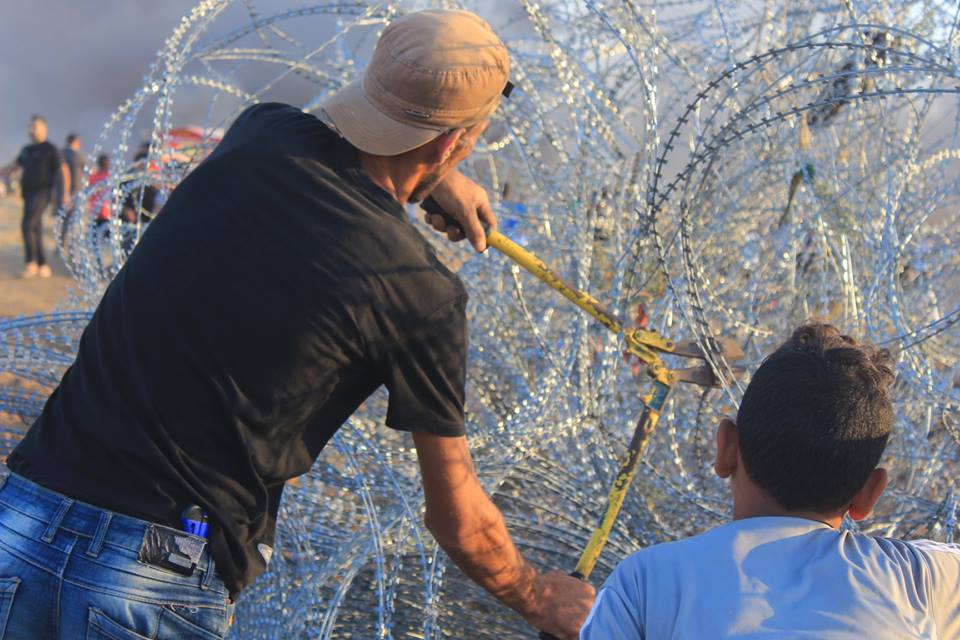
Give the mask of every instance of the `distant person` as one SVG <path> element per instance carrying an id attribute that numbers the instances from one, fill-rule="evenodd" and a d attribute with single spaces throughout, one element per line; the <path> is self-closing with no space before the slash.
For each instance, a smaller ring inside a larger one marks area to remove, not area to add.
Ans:
<path id="1" fill-rule="evenodd" d="M 88 177 L 89 197 L 89 212 L 94 218 L 94 224 L 90 229 L 92 246 L 99 273 L 105 273 L 101 250 L 103 241 L 110 236 L 111 231 L 109 225 L 111 218 L 111 208 L 112 192 L 111 183 L 107 180 L 110 176 L 110 160 L 108 155 L 102 153 L 97 157 L 96 170 Z"/>
<path id="2" fill-rule="evenodd" d="M 137 213 L 139 212 L 139 222 L 150 222 L 158 209 L 158 190 L 155 186 L 145 182 L 149 180 L 151 168 L 148 164 L 149 150 L 149 142 L 142 142 L 134 157 L 133 173 L 142 175 L 142 179 L 133 184 L 125 183 L 125 189 L 129 189 L 123 203 L 121 216 L 124 222 L 131 223 L 136 223 L 138 219 Z"/>
<path id="3" fill-rule="evenodd" d="M 71 196 L 76 193 L 79 189 L 87 163 L 87 159 L 85 155 L 81 150 L 81 139 L 76 133 L 69 133 L 66 139 L 66 145 L 63 151 L 63 159 L 70 173 L 70 183 L 67 193 Z"/>
<path id="4" fill-rule="evenodd" d="M 110 221 L 110 190 L 107 185 L 103 185 L 99 188 L 92 189 L 89 201 L 89 210 L 95 217 L 95 223 L 99 226 Z M 90 176 L 88 180 L 88 186 L 93 187 L 106 181 L 110 174 L 110 163 L 109 156 L 105 154 L 100 154 L 97 158 L 96 165 L 96 169 Z"/>
<path id="5" fill-rule="evenodd" d="M 35 114 L 30 120 L 27 132 L 32 142 L 23 148 L 14 162 L 0 169 L 0 177 L 5 177 L 17 169 L 21 169 L 21 190 L 24 202 L 22 228 L 26 264 L 21 276 L 25 278 L 40 277 L 49 278 L 52 272 L 45 259 L 42 240 L 42 214 L 50 206 L 53 195 L 59 189 L 62 194 L 61 204 L 65 204 L 71 187 L 69 171 L 56 147 L 47 140 L 48 128 L 46 118 Z"/>
<path id="6" fill-rule="evenodd" d="M 744 394 L 735 422 L 726 418 L 718 425 L 715 471 L 732 482 L 733 521 L 686 540 L 652 546 L 623 561 L 605 583 L 581 633 L 581 640 L 611 640 L 649 638 L 768 638 L 851 639 L 960 638 L 960 546 L 920 540 L 909 542 L 839 530 L 844 515 L 858 521 L 867 517 L 886 486 L 887 470 L 877 467 L 890 435 L 893 419 L 890 391 L 894 378 L 890 354 L 842 335 L 832 325 L 816 324 L 801 327 L 760 366 Z"/>

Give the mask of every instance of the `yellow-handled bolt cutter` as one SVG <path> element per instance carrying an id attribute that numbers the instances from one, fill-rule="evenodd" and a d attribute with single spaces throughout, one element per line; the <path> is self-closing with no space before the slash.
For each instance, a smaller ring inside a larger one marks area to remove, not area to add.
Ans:
<path id="1" fill-rule="evenodd" d="M 497 231 L 484 224 L 487 235 L 487 244 L 496 249 L 582 309 L 615 334 L 623 335 L 627 352 L 635 356 L 645 364 L 647 373 L 653 380 L 651 392 L 642 398 L 644 407 L 628 447 L 620 462 L 619 469 L 610 489 L 603 515 L 583 551 L 572 575 L 584 580 L 588 579 L 600 556 L 621 508 L 630 485 L 635 477 L 641 457 L 654 430 L 674 384 L 684 382 L 710 387 L 719 386 L 719 382 L 711 369 L 706 364 L 696 367 L 681 369 L 668 369 L 657 353 L 704 359 L 708 356 L 695 342 L 678 343 L 665 338 L 657 332 L 636 328 L 625 328 L 624 323 L 591 295 L 574 287 L 536 256 Z M 743 357 L 743 351 L 732 341 L 720 340 L 712 349 L 731 363 Z M 431 198 L 427 198 L 421 205 L 429 214 L 442 216 L 449 225 L 460 226 Z M 541 632 L 540 640 L 549 640 L 553 637 Z"/>

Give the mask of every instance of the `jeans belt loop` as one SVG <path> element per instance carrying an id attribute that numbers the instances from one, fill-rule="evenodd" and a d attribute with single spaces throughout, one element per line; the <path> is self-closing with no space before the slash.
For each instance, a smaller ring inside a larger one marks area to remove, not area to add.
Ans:
<path id="1" fill-rule="evenodd" d="M 86 555 L 95 558 L 98 556 L 102 548 L 104 540 L 110 525 L 113 513 L 105 510 L 100 512 L 100 515 L 97 528 L 93 538 L 91 540 L 86 551 Z"/>
<path id="2" fill-rule="evenodd" d="M 207 558 L 206 562 L 203 563 L 204 567 L 204 575 L 200 586 L 201 590 L 208 590 L 212 581 L 214 576 L 213 557 L 209 544 L 208 544 L 205 550 Z"/>
<path id="3" fill-rule="evenodd" d="M 74 503 L 74 499 L 69 498 L 62 499 L 55 515 L 46 528 L 41 538 L 43 542 L 48 544 L 52 542 L 67 512 Z"/>

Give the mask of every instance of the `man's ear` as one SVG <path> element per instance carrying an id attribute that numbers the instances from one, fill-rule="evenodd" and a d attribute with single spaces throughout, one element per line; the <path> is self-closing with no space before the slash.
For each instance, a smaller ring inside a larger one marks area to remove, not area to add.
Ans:
<path id="1" fill-rule="evenodd" d="M 722 478 L 729 478 L 737 468 L 739 456 L 739 437 L 736 424 L 730 418 L 723 418 L 718 425 L 717 429 L 716 442 L 717 447 L 715 461 L 715 472 Z"/>
<path id="2" fill-rule="evenodd" d="M 876 468 L 870 474 L 867 480 L 858 492 L 854 495 L 849 507 L 849 513 L 852 519 L 858 521 L 865 519 L 869 515 L 888 483 L 888 474 L 886 469 L 882 468 Z"/>
<path id="3" fill-rule="evenodd" d="M 432 164 L 441 164 L 449 158 L 455 148 L 457 143 L 467 130 L 462 127 L 445 132 L 431 142 L 431 151 L 426 160 Z"/>

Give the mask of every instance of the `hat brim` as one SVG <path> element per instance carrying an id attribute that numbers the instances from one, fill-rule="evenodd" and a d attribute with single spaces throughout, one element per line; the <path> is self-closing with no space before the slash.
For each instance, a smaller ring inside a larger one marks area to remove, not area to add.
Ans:
<path id="1" fill-rule="evenodd" d="M 355 80 L 327 99 L 322 106 L 341 134 L 351 145 L 369 154 L 384 156 L 394 156 L 419 147 L 441 135 L 442 131 L 436 129 L 416 127 L 390 118 L 375 107 L 366 96 L 362 87 L 361 80 Z"/>

